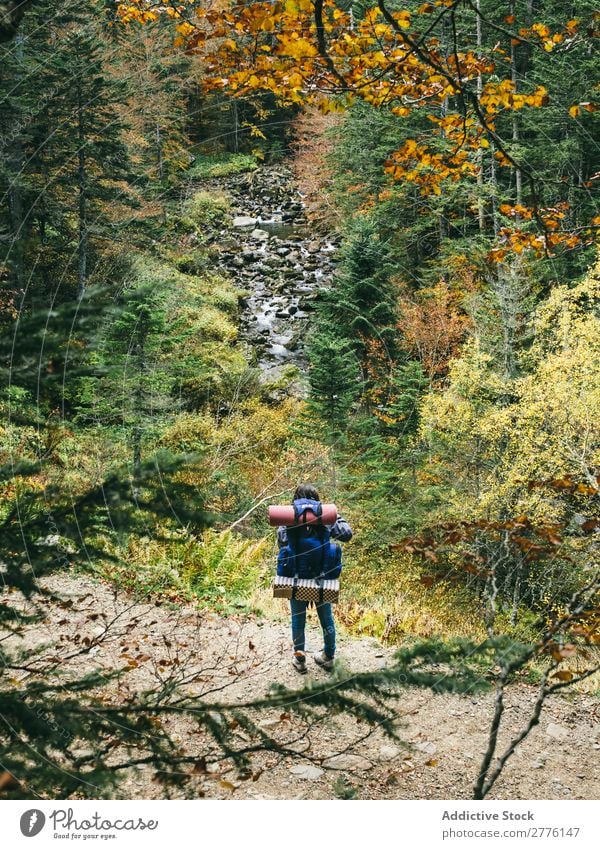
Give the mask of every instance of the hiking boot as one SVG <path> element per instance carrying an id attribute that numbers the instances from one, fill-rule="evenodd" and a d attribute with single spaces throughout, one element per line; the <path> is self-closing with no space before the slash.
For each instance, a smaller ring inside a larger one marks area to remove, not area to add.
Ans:
<path id="1" fill-rule="evenodd" d="M 295 652 L 292 660 L 292 664 L 296 670 L 301 674 L 307 674 L 306 657 L 304 652 L 298 651 Z"/>
<path id="2" fill-rule="evenodd" d="M 328 656 L 323 650 L 319 652 L 314 654 L 313 657 L 314 661 L 321 667 L 329 671 L 333 670 L 334 664 L 334 658 Z"/>

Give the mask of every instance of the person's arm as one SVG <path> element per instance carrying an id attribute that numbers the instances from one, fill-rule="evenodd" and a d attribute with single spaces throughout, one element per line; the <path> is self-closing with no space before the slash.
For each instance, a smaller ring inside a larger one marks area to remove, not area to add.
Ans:
<path id="1" fill-rule="evenodd" d="M 288 543 L 287 531 L 285 526 L 279 526 L 277 533 L 277 543 L 279 548 L 285 547 Z"/>
<path id="2" fill-rule="evenodd" d="M 340 541 L 341 542 L 347 542 L 352 538 L 353 534 L 350 526 L 347 521 L 340 516 L 331 529 L 331 537 Z"/>

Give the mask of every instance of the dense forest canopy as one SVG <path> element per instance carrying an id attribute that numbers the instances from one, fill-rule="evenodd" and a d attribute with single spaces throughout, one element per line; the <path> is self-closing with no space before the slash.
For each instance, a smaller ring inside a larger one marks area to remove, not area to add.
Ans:
<path id="1" fill-rule="evenodd" d="M 600 267 L 597 260 L 598 105 L 598 14 L 589 0 L 455 0 L 388 2 L 117 3 L 100 0 L 35 0 L 26 7 L 0 3 L 0 372 L 0 526 L 3 537 L 0 659 L 3 665 L 0 794 L 84 793 L 76 775 L 85 770 L 106 793 L 129 760 L 142 759 L 171 783 L 194 777 L 194 766 L 157 731 L 149 754 L 139 742 L 176 697 L 167 689 L 145 695 L 137 714 L 124 704 L 85 714 L 78 699 L 98 706 L 101 675 L 60 683 L 61 657 L 22 652 L 18 642 L 28 626 L 23 600 L 36 599 L 46 573 L 90 573 L 142 598 L 231 613 L 265 611 L 274 550 L 266 525 L 266 504 L 289 499 L 297 481 L 310 479 L 349 515 L 356 532 L 347 554 L 339 618 L 349 633 L 373 635 L 402 649 L 388 679 L 366 675 L 351 686 L 382 698 L 399 682 L 459 690 L 494 679 L 501 695 L 527 670 L 541 676 L 539 711 L 550 692 L 589 681 L 597 668 L 599 633 L 597 551 L 600 472 Z M 262 329 L 250 331 L 258 291 L 285 324 L 293 357 L 274 369 L 265 369 Z M 260 216 L 235 224 L 246 196 L 260 209 L 277 206 L 297 242 L 252 230 Z M 240 765 L 222 726 L 202 700 L 184 703 L 201 727 Z M 392 723 L 340 686 L 337 709 Z M 480 770 L 477 798 L 489 793 L 497 778 L 489 757 Z M 336 689 L 315 690 L 313 708 L 336 708 Z M 457 671 L 443 686 L 433 674 L 439 663 Z M 237 714 L 234 721 L 254 735 L 258 728 Z M 96 744 L 92 754 L 81 752 L 80 740 Z M 110 752 L 122 744 L 117 766 Z"/>
<path id="2" fill-rule="evenodd" d="M 593 75 L 586 72 L 594 66 L 598 15 L 592 3 L 508 2 L 505 7 L 479 0 L 440 0 L 434 3 L 331 3 L 307 0 L 274 3 L 161 5 L 154 10 L 152 4 L 120 5 L 121 19 L 145 21 L 166 13 L 174 20 L 178 42 L 201 55 L 207 74 L 207 85 L 245 96 L 259 90 L 270 91 L 287 103 L 316 103 L 325 113 L 360 102 L 409 121 L 397 123 L 409 131 L 399 137 L 382 165 L 393 181 L 411 184 L 421 196 L 440 195 L 455 183 L 473 180 L 479 185 L 473 201 L 480 231 L 492 230 L 496 237 L 491 256 L 498 260 L 527 248 L 548 255 L 589 242 L 598 223 L 592 208 L 579 220 L 571 207 L 573 192 L 587 194 L 597 172 L 586 145 L 569 151 L 569 162 L 543 175 L 538 157 L 529 158 L 526 140 L 540 119 L 534 112 L 544 110 L 549 140 L 560 142 L 584 132 L 593 137 L 595 102 Z M 494 171 L 492 191 L 481 186 L 485 171 Z M 506 192 L 506 169 L 513 187 Z M 580 125 L 579 132 L 570 125 L 573 120 Z M 496 202 L 490 210 L 490 194 Z"/>

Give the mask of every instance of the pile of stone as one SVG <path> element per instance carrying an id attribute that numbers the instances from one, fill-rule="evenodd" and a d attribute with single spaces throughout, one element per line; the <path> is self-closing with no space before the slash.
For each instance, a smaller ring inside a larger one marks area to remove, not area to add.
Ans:
<path id="1" fill-rule="evenodd" d="M 215 243 L 219 265 L 246 293 L 241 320 L 241 333 L 255 349 L 264 379 L 274 379 L 288 363 L 304 367 L 303 341 L 312 304 L 321 288 L 328 285 L 333 272 L 337 247 L 336 238 L 312 232 L 305 216 L 302 199 L 287 168 L 265 166 L 250 174 L 221 179 L 217 185 L 231 196 L 233 214 L 230 228 Z"/>

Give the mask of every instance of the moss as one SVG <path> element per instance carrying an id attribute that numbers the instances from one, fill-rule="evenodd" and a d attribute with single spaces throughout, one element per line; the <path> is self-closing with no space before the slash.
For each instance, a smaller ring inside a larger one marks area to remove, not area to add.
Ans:
<path id="1" fill-rule="evenodd" d="M 207 179 L 223 177 L 253 171 L 257 168 L 258 164 L 255 158 L 248 154 L 223 153 L 211 155 L 198 155 L 187 174 L 193 179 Z"/>
<path id="2" fill-rule="evenodd" d="M 251 368 L 242 353 L 234 348 L 228 342 L 210 341 L 197 347 L 198 366 L 193 375 L 184 380 L 181 387 L 182 394 L 187 400 L 189 405 L 199 409 L 206 405 L 218 408 L 255 393 L 257 389 L 257 377 L 256 370 Z"/>
<path id="3" fill-rule="evenodd" d="M 237 336 L 237 327 L 220 309 L 205 305 L 196 308 L 188 307 L 179 311 L 179 316 L 187 327 L 193 327 L 195 333 L 200 340 L 211 340 L 223 342 L 233 342 Z"/>
<path id="4" fill-rule="evenodd" d="M 208 251 L 200 249 L 183 254 L 172 254 L 167 257 L 177 270 L 187 275 L 201 275 L 209 270 L 211 261 Z"/>

